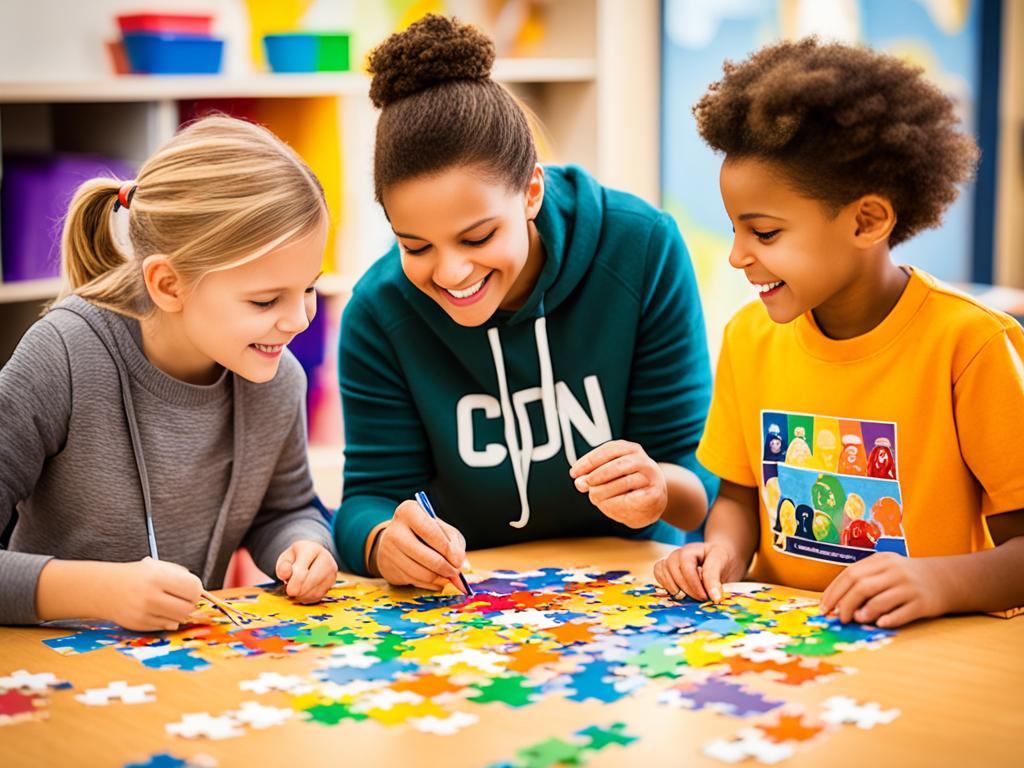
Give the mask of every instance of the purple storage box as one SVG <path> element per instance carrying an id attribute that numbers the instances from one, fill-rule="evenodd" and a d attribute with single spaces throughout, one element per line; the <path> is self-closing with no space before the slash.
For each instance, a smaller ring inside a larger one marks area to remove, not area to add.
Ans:
<path id="1" fill-rule="evenodd" d="M 70 154 L 56 154 L 44 156 L 27 156 L 7 155 L 3 156 L 0 183 L 0 264 L 4 281 L 9 282 L 56 277 L 59 273 L 61 231 L 70 200 L 78 186 L 88 179 L 99 176 L 129 179 L 135 176 L 134 168 L 125 161 L 97 156 Z"/>

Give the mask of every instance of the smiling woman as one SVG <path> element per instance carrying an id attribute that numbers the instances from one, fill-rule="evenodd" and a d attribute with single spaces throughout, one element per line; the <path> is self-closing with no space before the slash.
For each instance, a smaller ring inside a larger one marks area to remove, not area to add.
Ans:
<path id="1" fill-rule="evenodd" d="M 340 366 L 346 449 L 344 492 L 333 532 L 344 561 L 355 572 L 380 574 L 391 582 L 433 588 L 457 582 L 466 549 L 542 538 L 593 535 L 673 538 L 700 525 L 717 482 L 693 460 L 711 389 L 702 313 L 690 259 L 673 219 L 631 195 L 604 188 L 579 167 L 539 166 L 529 123 L 516 98 L 489 77 L 495 48 L 476 28 L 429 15 L 373 51 L 371 98 L 381 110 L 375 152 L 375 191 L 399 242 L 357 284 L 341 321 Z M 434 519 L 413 500 L 416 492 L 427 489 L 441 520 Z"/>

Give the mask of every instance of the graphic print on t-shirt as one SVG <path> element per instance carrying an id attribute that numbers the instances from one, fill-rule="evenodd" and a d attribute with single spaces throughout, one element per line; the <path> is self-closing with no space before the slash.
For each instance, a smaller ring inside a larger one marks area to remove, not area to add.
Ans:
<path id="1" fill-rule="evenodd" d="M 895 423 L 854 420 L 833 417 L 764 410 L 762 414 L 762 492 L 776 551 L 839 565 L 849 565 L 875 552 L 890 551 L 906 556 L 908 551 L 902 524 L 902 498 L 899 485 Z"/>

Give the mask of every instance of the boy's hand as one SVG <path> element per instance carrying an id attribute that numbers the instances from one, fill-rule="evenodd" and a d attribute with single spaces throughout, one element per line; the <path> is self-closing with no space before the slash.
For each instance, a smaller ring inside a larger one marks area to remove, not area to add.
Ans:
<path id="1" fill-rule="evenodd" d="M 937 559 L 904 557 L 895 553 L 876 553 L 846 568 L 828 587 L 823 594 L 820 603 L 822 615 L 835 614 L 844 622 L 873 623 L 882 628 L 898 627 L 919 618 L 941 615 L 947 612 L 942 586 L 943 580 L 934 570 Z"/>
<path id="2" fill-rule="evenodd" d="M 187 622 L 199 599 L 202 586 L 200 579 L 180 565 L 147 557 L 140 561 L 127 563 L 110 563 L 107 577 L 97 587 L 101 592 L 99 603 L 101 618 L 110 619 L 126 629 L 137 631 L 177 630 L 179 625 Z"/>
<path id="3" fill-rule="evenodd" d="M 605 516 L 632 528 L 642 528 L 658 520 L 665 511 L 668 501 L 667 486 L 663 471 L 655 461 L 650 458 L 639 444 L 623 440 L 613 440 L 599 446 L 580 458 L 569 470 L 578 491 L 588 494 L 590 500 Z"/>
<path id="4" fill-rule="evenodd" d="M 666 557 L 655 563 L 654 574 L 657 581 L 673 596 L 683 593 L 697 600 L 719 602 L 722 598 L 722 583 L 742 580 L 745 574 L 746 566 L 731 548 L 721 543 L 694 542 L 674 550 Z"/>
<path id="5" fill-rule="evenodd" d="M 373 555 L 377 572 L 392 585 L 411 585 L 430 590 L 442 589 L 447 582 L 453 584 L 460 592 L 464 592 L 458 572 L 465 564 L 465 538 L 456 528 L 437 518 L 432 518 L 415 500 L 406 500 L 398 506 L 391 521 L 378 536 Z"/>
<path id="6" fill-rule="evenodd" d="M 286 583 L 286 593 L 298 603 L 314 603 L 319 601 L 336 582 L 338 569 L 334 557 L 322 544 L 307 540 L 300 540 L 295 542 L 279 556 L 275 568 L 276 577 Z"/>

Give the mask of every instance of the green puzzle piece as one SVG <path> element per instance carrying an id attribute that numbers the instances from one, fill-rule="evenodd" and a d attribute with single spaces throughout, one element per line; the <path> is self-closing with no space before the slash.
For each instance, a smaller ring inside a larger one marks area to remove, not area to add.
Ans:
<path id="1" fill-rule="evenodd" d="M 398 657 L 409 648 L 403 645 L 404 637 L 393 634 L 388 634 L 381 639 L 374 650 L 367 652 L 367 655 L 376 657 L 384 661 L 392 660 Z"/>
<path id="2" fill-rule="evenodd" d="M 333 630 L 326 626 L 315 626 L 299 631 L 294 637 L 295 642 L 307 644 L 316 647 L 325 647 L 352 643 L 357 638 L 350 633 Z"/>
<path id="3" fill-rule="evenodd" d="M 810 635 L 784 647 L 786 653 L 804 656 L 826 656 L 833 655 L 839 652 L 835 645 L 845 642 L 842 635 L 826 629 L 817 631 Z"/>
<path id="4" fill-rule="evenodd" d="M 515 764 L 516 768 L 548 768 L 559 765 L 569 765 L 576 766 L 582 764 L 582 752 L 587 748 L 578 745 L 574 745 L 557 738 L 551 738 L 518 751 L 519 760 Z"/>
<path id="5" fill-rule="evenodd" d="M 669 643 L 651 645 L 628 662 L 641 668 L 647 677 L 680 677 L 682 673 L 677 671 L 678 667 L 686 665 L 686 658 L 683 654 L 671 655 L 666 655 L 665 651 L 674 645 Z"/>
<path id="6" fill-rule="evenodd" d="M 609 728 L 602 728 L 598 726 L 590 726 L 576 733 L 590 740 L 587 749 L 598 751 L 611 744 L 626 746 L 637 740 L 638 737 L 628 735 L 624 733 L 625 723 L 615 723 Z"/>
<path id="7" fill-rule="evenodd" d="M 531 695 L 537 693 L 537 689 L 523 685 L 527 678 L 522 675 L 510 675 L 508 676 L 495 678 L 485 685 L 475 684 L 471 686 L 479 691 L 478 695 L 468 698 L 478 703 L 487 703 L 499 701 L 511 707 L 519 707 L 524 706 L 532 702 Z"/>
<path id="8" fill-rule="evenodd" d="M 368 718 L 365 714 L 354 712 L 350 709 L 349 705 L 341 702 L 337 702 L 330 704 L 318 704 L 305 710 L 309 715 L 311 720 L 327 725 L 337 725 L 342 719 L 360 720 L 364 720 Z"/>

